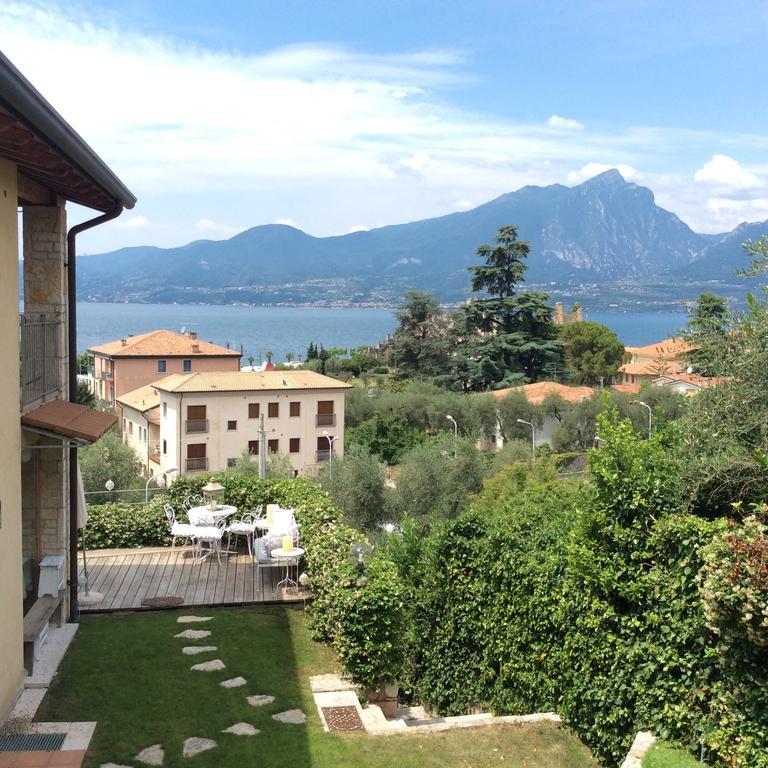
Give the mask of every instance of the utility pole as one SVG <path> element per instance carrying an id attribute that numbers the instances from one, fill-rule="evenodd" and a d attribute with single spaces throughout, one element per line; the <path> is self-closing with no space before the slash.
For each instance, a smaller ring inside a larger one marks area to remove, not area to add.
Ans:
<path id="1" fill-rule="evenodd" d="M 267 450 L 266 433 L 264 423 L 264 415 L 263 412 L 260 416 L 259 435 L 259 475 L 260 479 L 265 479 L 267 474 L 266 469 L 266 458 Z"/>

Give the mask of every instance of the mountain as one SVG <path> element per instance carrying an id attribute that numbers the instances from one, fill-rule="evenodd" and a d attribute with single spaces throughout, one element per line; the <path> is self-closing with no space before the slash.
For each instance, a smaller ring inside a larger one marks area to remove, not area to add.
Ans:
<path id="1" fill-rule="evenodd" d="M 81 258 L 78 264 L 79 294 L 82 299 L 110 301 L 241 303 L 356 303 L 397 301 L 409 287 L 432 291 L 445 301 L 461 301 L 469 294 L 469 265 L 476 264 L 476 246 L 491 241 L 501 225 L 518 224 L 519 236 L 532 242 L 526 283 L 568 293 L 578 285 L 639 281 L 677 275 L 693 281 L 720 279 L 739 257 L 742 232 L 768 232 L 768 223 L 742 226 L 730 233 L 711 235 L 697 234 L 676 216 L 656 205 L 651 190 L 624 180 L 617 170 L 609 170 L 572 188 L 556 184 L 546 187 L 526 186 L 469 211 L 335 237 L 317 238 L 285 225 L 256 226 L 224 241 L 198 240 L 178 248 L 135 247 Z"/>

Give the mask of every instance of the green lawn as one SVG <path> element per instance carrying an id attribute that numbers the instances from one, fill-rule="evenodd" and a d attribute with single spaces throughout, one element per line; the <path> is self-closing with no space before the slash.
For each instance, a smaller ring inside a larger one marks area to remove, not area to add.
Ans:
<path id="1" fill-rule="evenodd" d="M 310 640 L 305 614 L 298 608 L 263 608 L 198 610 L 215 618 L 206 624 L 180 625 L 174 612 L 84 617 L 75 642 L 39 712 L 38 720 L 99 721 L 86 763 L 89 768 L 107 762 L 131 765 L 136 752 L 158 742 L 166 749 L 165 766 L 236 768 L 252 765 L 262 768 L 397 768 L 506 766 L 510 768 L 595 768 L 597 764 L 574 736 L 549 724 L 482 728 L 434 734 L 374 737 L 363 734 L 324 734 L 307 684 L 309 675 L 337 671 L 336 659 L 326 647 Z M 185 761 L 181 756 L 182 741 L 190 735 L 216 739 L 220 747 Z M 309 716 L 307 725 L 286 725 L 272 721 L 271 714 L 290 708 L 300 708 Z M 228 667 L 219 673 L 191 672 L 190 665 L 211 658 L 221 658 Z M 213 636 L 196 642 L 173 638 L 174 634 L 188 627 L 211 629 Z M 262 732 L 247 738 L 220 732 L 238 721 L 250 722 Z M 180 652 L 184 644 L 218 645 L 216 653 L 189 657 Z M 248 705 L 244 697 L 251 694 L 270 694 L 278 697 L 273 705 L 257 709 Z M 249 680 L 246 686 L 227 690 L 218 685 L 219 681 L 239 675 Z"/>
<path id="2" fill-rule="evenodd" d="M 664 742 L 656 742 L 648 751 L 642 761 L 643 768 L 699 768 L 701 764 L 689 753 L 681 748 L 675 747 Z"/>

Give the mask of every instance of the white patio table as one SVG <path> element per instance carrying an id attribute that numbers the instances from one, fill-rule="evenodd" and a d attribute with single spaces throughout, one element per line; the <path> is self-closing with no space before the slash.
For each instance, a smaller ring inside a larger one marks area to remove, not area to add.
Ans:
<path id="1" fill-rule="evenodd" d="M 216 526 L 222 518 L 226 518 L 237 512 L 237 507 L 230 505 L 219 505 L 215 511 L 212 511 L 208 505 L 203 506 L 193 507 L 188 511 L 189 524 L 196 526 Z"/>
<path id="2" fill-rule="evenodd" d="M 290 567 L 294 565 L 298 568 L 298 562 L 305 552 L 304 548 L 295 547 L 289 551 L 282 548 L 272 550 L 271 557 L 281 563 L 285 563 L 285 578 L 276 585 L 273 591 L 273 598 L 282 586 L 292 586 L 298 590 L 298 583 L 290 578 Z"/>

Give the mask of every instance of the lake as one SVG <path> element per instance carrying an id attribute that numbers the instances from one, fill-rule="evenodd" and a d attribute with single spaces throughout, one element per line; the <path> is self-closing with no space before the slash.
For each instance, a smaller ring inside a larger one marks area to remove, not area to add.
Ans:
<path id="1" fill-rule="evenodd" d="M 258 362 L 263 360 L 267 351 L 273 352 L 275 361 L 282 361 L 287 353 L 304 355 L 309 343 L 347 348 L 374 344 L 396 328 L 393 308 L 266 307 L 207 305 L 121 304 L 79 302 L 77 306 L 78 322 L 78 349 L 82 351 L 92 346 L 132 334 L 137 334 L 160 328 L 179 331 L 183 328 L 197 332 L 201 339 L 243 350 L 244 362 L 251 355 Z M 589 313 L 589 319 L 603 323 L 614 330 L 627 346 L 648 344 L 672 335 L 686 323 L 687 315 L 683 312 L 624 312 L 596 311 Z"/>

